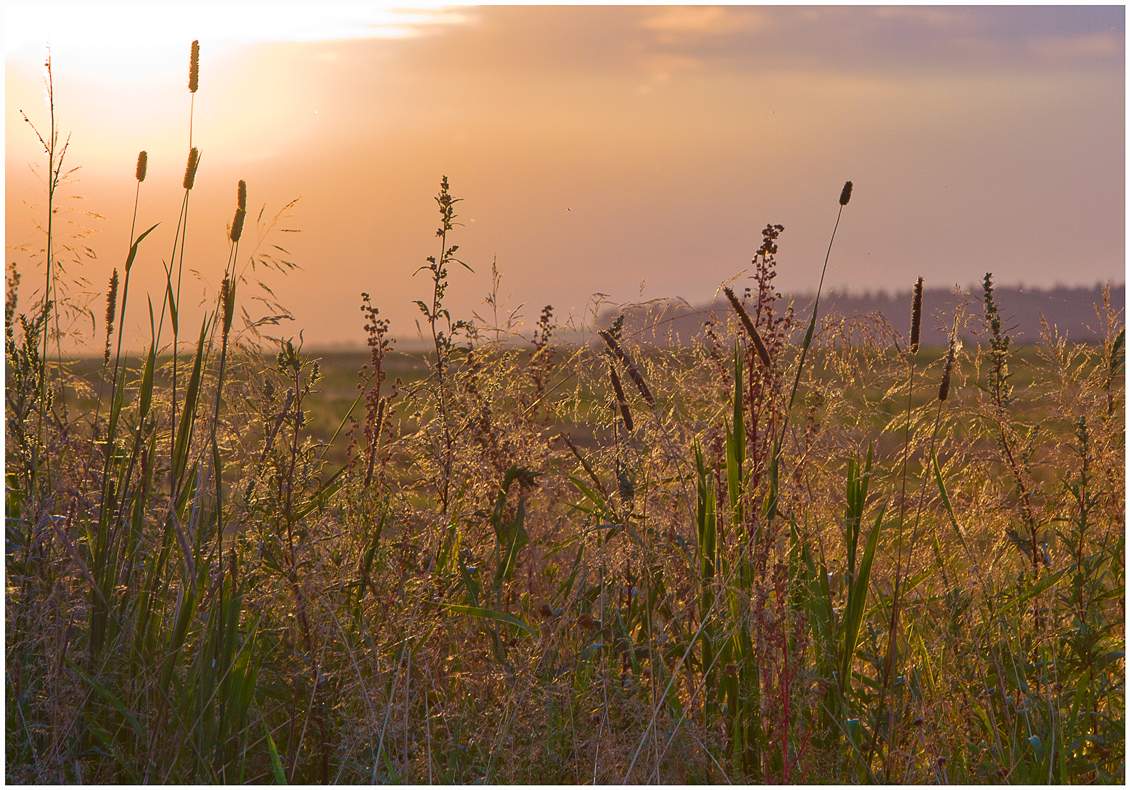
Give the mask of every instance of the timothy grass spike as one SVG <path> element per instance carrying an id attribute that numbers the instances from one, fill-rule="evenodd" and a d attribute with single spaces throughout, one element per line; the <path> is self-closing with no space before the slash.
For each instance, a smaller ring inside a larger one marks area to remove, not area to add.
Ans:
<path id="1" fill-rule="evenodd" d="M 183 189 L 190 190 L 193 188 L 196 174 L 199 163 L 199 152 L 196 147 L 192 147 L 189 152 L 183 183 Z"/>
<path id="2" fill-rule="evenodd" d="M 104 364 L 108 365 L 111 353 L 111 340 L 114 330 L 114 319 L 116 312 L 117 298 L 119 283 L 119 276 L 117 268 L 115 267 L 112 274 L 107 292 L 105 320 L 106 324 L 106 333 L 104 355 Z"/>
<path id="3" fill-rule="evenodd" d="M 190 57 L 188 87 L 191 93 L 197 93 L 199 76 L 199 40 L 194 40 L 191 45 L 190 52 Z"/>
<path id="4" fill-rule="evenodd" d="M 655 406 L 655 400 L 643 377 L 631 359 L 623 349 L 613 335 L 606 330 L 601 330 L 599 333 L 614 354 L 618 357 L 643 398 L 651 405 Z"/>
<path id="5" fill-rule="evenodd" d="M 910 345 L 910 352 L 913 354 L 918 352 L 920 343 L 920 336 L 922 313 L 923 291 L 924 278 L 918 277 L 914 287 L 911 320 Z"/>
<path id="6" fill-rule="evenodd" d="M 730 287 L 724 287 L 723 291 L 739 317 L 746 331 L 753 343 L 759 357 L 766 368 L 771 367 L 771 359 L 764 342 L 747 312 Z"/>
<path id="7" fill-rule="evenodd" d="M 941 380 L 939 387 L 938 401 L 946 401 L 949 394 L 952 372 L 956 350 L 956 324 L 951 332 Z"/>

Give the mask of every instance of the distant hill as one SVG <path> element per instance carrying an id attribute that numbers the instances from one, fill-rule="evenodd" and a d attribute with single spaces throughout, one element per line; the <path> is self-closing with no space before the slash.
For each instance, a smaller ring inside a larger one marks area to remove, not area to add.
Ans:
<path id="1" fill-rule="evenodd" d="M 1043 289 L 1016 287 L 999 287 L 994 290 L 1007 329 L 1016 343 L 1029 344 L 1039 342 L 1042 317 L 1073 341 L 1091 342 L 1101 340 L 1103 328 L 1095 309 L 1102 304 L 1102 286 Z M 680 300 L 657 301 L 623 307 L 625 335 L 641 343 L 682 344 L 701 334 L 704 322 L 714 317 L 726 319 L 731 310 L 727 301 L 721 299 L 715 303 L 695 306 Z M 879 319 L 887 322 L 897 331 L 906 333 L 909 323 L 911 292 L 826 292 L 821 299 L 820 315 L 857 319 Z M 923 345 L 941 345 L 945 342 L 955 306 L 964 301 L 973 316 L 981 316 L 981 287 L 969 286 L 958 293 L 951 289 L 927 288 L 924 295 Z M 792 296 L 799 321 L 804 324 L 810 314 L 813 294 Z M 1125 309 L 1125 284 L 1110 288 L 1111 304 L 1122 314 Z M 609 325 L 621 311 L 610 310 L 602 313 L 598 322 L 603 327 Z M 965 331 L 962 336 L 968 341 L 977 339 L 973 332 Z M 973 321 L 971 327 L 979 333 L 981 322 Z"/>

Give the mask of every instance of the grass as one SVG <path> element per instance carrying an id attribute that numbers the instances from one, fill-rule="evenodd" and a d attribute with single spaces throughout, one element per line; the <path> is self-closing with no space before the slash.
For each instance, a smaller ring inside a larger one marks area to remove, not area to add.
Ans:
<path id="1" fill-rule="evenodd" d="M 715 316 L 690 345 L 644 348 L 616 321 L 586 346 L 556 343 L 550 308 L 529 341 L 447 310 L 447 270 L 457 259 L 457 201 L 446 178 L 437 193 L 439 254 L 424 261 L 420 303 L 431 348 L 400 354 L 378 307 L 359 293 L 366 353 L 311 354 L 290 340 L 270 341 L 240 308 L 250 286 L 239 244 L 246 189 L 239 187 L 227 270 L 216 278 L 214 305 L 200 326 L 178 326 L 181 291 L 171 268 L 137 355 L 52 361 L 52 287 L 21 308 L 18 277 L 10 276 L 6 317 L 6 778 L 13 782 L 681 782 L 1118 783 L 1124 780 L 1124 411 L 1122 313 L 1109 305 L 1096 308 L 1108 331 L 1104 344 L 1069 344 L 1050 329 L 1038 346 L 1015 347 L 1001 323 L 990 276 L 954 319 L 986 342 L 910 353 L 906 331 L 817 313 L 796 317 L 771 285 L 783 228 L 767 225 L 744 292 L 727 292 L 732 312 Z M 124 268 L 157 263 L 144 235 L 132 236 Z M 122 287 L 120 317 L 143 298 Z M 189 186 L 176 235 L 183 256 Z M 836 222 L 852 221 L 845 189 Z M 106 348 L 122 344 L 106 326 Z"/>

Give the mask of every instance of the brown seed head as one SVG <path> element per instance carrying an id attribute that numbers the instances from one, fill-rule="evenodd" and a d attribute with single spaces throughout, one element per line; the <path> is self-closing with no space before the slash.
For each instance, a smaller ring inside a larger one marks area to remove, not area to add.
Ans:
<path id="1" fill-rule="evenodd" d="M 193 189 L 197 169 L 199 162 L 199 153 L 197 147 L 192 147 L 189 153 L 183 183 L 184 189 L 189 190 Z"/>
<path id="2" fill-rule="evenodd" d="M 723 291 L 740 319 L 747 333 L 750 337 L 755 347 L 757 353 L 763 365 L 768 369 L 771 365 L 771 360 L 766 346 L 747 312 L 730 287 L 724 287 Z"/>
<path id="3" fill-rule="evenodd" d="M 604 339 L 610 350 L 621 362 L 641 395 L 651 406 L 655 407 L 655 399 L 642 376 L 630 357 L 626 353 L 612 334 L 606 330 L 601 330 L 598 334 Z"/>
<path id="4" fill-rule="evenodd" d="M 849 180 L 845 182 L 839 200 L 839 204 L 842 206 L 846 206 L 850 200 L 852 194 L 853 182 Z"/>
<path id="5" fill-rule="evenodd" d="M 625 428 L 630 434 L 634 429 L 634 424 L 628 403 L 619 378 L 613 364 L 610 359 L 608 364 L 611 384 L 615 393 L 617 402 Z"/>
<path id="6" fill-rule="evenodd" d="M 243 208 L 237 208 L 231 226 L 229 237 L 232 242 L 238 242 L 241 236 L 245 218 L 245 212 Z"/>
<path id="7" fill-rule="evenodd" d="M 198 89 L 199 67 L 199 40 L 194 40 L 191 45 L 190 54 L 189 74 L 188 87 L 191 93 L 195 93 Z"/>
<path id="8" fill-rule="evenodd" d="M 246 205 L 247 193 L 246 182 L 243 180 L 239 180 L 237 188 L 237 205 L 240 210 L 246 210 Z"/>
<path id="9" fill-rule="evenodd" d="M 147 173 L 147 151 L 141 150 L 138 155 L 135 175 L 136 179 L 139 183 L 144 181 Z"/>
<path id="10" fill-rule="evenodd" d="M 938 396 L 939 401 L 945 401 L 948 397 L 953 366 L 955 357 L 956 345 L 956 323 L 954 329 L 951 333 L 941 381 Z"/>
<path id="11" fill-rule="evenodd" d="M 105 322 L 106 320 L 106 337 L 104 353 L 104 364 L 108 364 L 110 358 L 111 348 L 111 339 L 114 329 L 114 320 L 116 312 L 116 303 L 119 281 L 118 269 L 114 268 L 107 292 Z"/>
<path id="12" fill-rule="evenodd" d="M 223 319 L 222 332 L 225 339 L 228 337 L 231 327 L 234 313 L 235 291 L 235 287 L 229 276 L 225 275 L 221 288 L 221 299 L 223 310 Z"/>
<path id="13" fill-rule="evenodd" d="M 910 339 L 910 350 L 912 354 L 919 350 L 922 312 L 923 286 L 923 278 L 919 277 L 915 284 L 913 294 Z"/>

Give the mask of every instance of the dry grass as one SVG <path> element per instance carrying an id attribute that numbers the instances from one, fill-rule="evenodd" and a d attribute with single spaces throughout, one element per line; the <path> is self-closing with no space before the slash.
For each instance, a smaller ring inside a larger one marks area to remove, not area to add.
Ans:
<path id="1" fill-rule="evenodd" d="M 133 233 L 121 292 L 107 314 L 105 363 L 93 374 L 47 356 L 56 308 L 50 298 L 17 309 L 18 280 L 10 281 L 6 329 L 6 757 L 9 782 L 1122 782 L 1124 775 L 1124 410 L 1122 314 L 1111 304 L 1097 308 L 1108 339 L 1101 345 L 1069 344 L 1050 328 L 1036 351 L 1011 346 L 988 279 L 953 322 L 985 342 L 919 351 L 917 333 L 812 313 L 806 334 L 772 286 L 781 226 L 766 226 L 745 294 L 725 290 L 734 312 L 714 317 L 689 347 L 642 347 L 615 322 L 587 345 L 558 345 L 549 308 L 532 339 L 451 315 L 445 306 L 457 203 L 445 178 L 438 195 L 440 252 L 422 267 L 431 279 L 420 303 L 433 349 L 423 356 L 396 355 L 389 326 L 367 295 L 361 303 L 367 360 L 347 398 L 341 396 L 342 366 L 328 370 L 337 420 L 328 420 L 326 370 L 292 341 L 270 344 L 239 306 L 246 254 L 238 252 L 247 190 L 240 181 L 229 258 L 214 307 L 201 328 L 176 325 L 191 181 L 188 174 L 160 318 L 140 358 L 110 354 L 113 327 L 125 327 L 130 265 L 153 255 Z M 61 396 L 92 380 L 87 400 Z M 191 88 L 199 87 L 198 51 L 193 47 Z"/>

